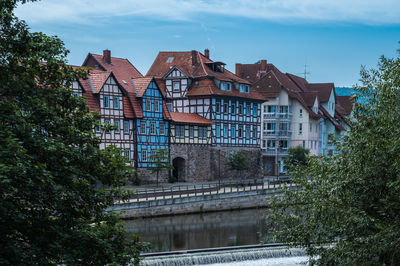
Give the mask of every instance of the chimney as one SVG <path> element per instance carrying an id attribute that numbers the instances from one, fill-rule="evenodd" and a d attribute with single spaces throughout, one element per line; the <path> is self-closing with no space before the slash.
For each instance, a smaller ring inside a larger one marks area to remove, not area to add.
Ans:
<path id="1" fill-rule="evenodd" d="M 204 52 L 204 56 L 209 59 L 210 58 L 209 49 L 205 49 Z"/>
<path id="2" fill-rule="evenodd" d="M 107 49 L 105 50 L 103 50 L 103 57 L 104 61 L 108 64 L 111 64 L 111 51 Z"/>
<path id="3" fill-rule="evenodd" d="M 241 64 L 237 63 L 236 62 L 235 74 L 240 77 L 241 75 Z"/>
<path id="4" fill-rule="evenodd" d="M 196 65 L 197 63 L 197 51 L 193 50 L 192 50 L 191 54 L 192 52 L 192 65 Z"/>
<path id="5" fill-rule="evenodd" d="M 261 60 L 261 64 L 260 69 L 262 71 L 266 71 L 267 65 L 267 60 L 263 59 L 265 60 Z"/>

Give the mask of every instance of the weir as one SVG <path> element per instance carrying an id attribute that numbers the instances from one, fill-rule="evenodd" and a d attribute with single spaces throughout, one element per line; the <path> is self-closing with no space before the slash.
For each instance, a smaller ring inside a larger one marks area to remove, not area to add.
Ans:
<path id="1" fill-rule="evenodd" d="M 222 265 L 244 265 L 245 261 L 249 265 L 257 265 L 257 261 L 263 265 L 266 263 L 277 265 L 299 265 L 307 260 L 306 254 L 304 250 L 297 248 L 289 248 L 285 245 L 279 244 L 270 244 L 268 245 L 258 245 L 204 249 L 174 252 L 152 253 L 142 255 L 146 258 L 141 263 L 141 265 L 156 266 L 172 266 L 195 265 L 210 265 L 222 263 Z M 235 264 L 239 262 L 243 262 L 240 264 Z"/>

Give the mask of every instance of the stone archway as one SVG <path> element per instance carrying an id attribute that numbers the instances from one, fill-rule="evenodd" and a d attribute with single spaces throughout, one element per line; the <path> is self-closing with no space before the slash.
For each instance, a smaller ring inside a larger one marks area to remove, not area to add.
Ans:
<path id="1" fill-rule="evenodd" d="M 172 164 L 174 168 L 172 172 L 173 177 L 175 177 L 177 181 L 185 181 L 186 178 L 185 173 L 185 164 L 186 162 L 184 158 L 180 157 L 177 157 L 173 159 Z"/>

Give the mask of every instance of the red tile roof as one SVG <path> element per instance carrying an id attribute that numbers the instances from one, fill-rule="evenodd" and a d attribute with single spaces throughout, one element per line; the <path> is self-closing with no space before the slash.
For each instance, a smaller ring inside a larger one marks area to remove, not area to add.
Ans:
<path id="1" fill-rule="evenodd" d="M 336 96 L 337 104 L 339 104 L 342 109 L 343 107 L 343 114 L 346 115 L 350 115 L 353 108 L 354 101 L 352 96 Z"/>
<path id="2" fill-rule="evenodd" d="M 143 115 L 141 107 L 137 99 L 133 86 L 132 79 L 139 78 L 143 77 L 141 73 L 131 64 L 129 60 L 115 57 L 111 57 L 111 65 L 105 62 L 102 55 L 98 55 L 89 53 L 83 64 L 85 66 L 89 66 L 93 68 L 101 68 L 107 71 L 111 71 L 114 75 L 118 83 L 128 92 L 130 101 L 135 115 L 135 117 L 141 118 Z"/>
<path id="3" fill-rule="evenodd" d="M 145 77 L 141 78 L 138 78 L 132 79 L 132 81 L 134 85 L 134 87 L 136 94 L 137 97 L 143 97 L 143 95 L 147 89 L 150 83 L 153 79 L 153 77 Z"/>
<path id="4" fill-rule="evenodd" d="M 173 67 L 177 67 L 179 69 L 190 78 L 195 79 L 200 84 L 196 85 L 193 83 L 187 95 L 190 96 L 218 95 L 255 99 L 256 100 L 264 100 L 266 99 L 255 91 L 251 90 L 250 94 L 240 93 L 234 85 L 231 92 L 221 90 L 214 84 L 214 79 L 236 83 L 246 84 L 250 84 L 248 81 L 237 76 L 228 70 L 222 67 L 223 63 L 219 62 L 214 62 L 197 51 L 192 51 L 190 52 L 160 52 L 153 63 L 146 75 L 155 77 L 160 88 L 165 92 L 165 85 L 162 79 Z M 215 71 L 209 66 L 213 64 L 222 71 Z"/>
<path id="5" fill-rule="evenodd" d="M 162 102 L 163 108 L 163 118 L 166 120 L 172 120 L 172 118 L 170 112 L 169 112 L 167 107 L 165 101 Z"/>
<path id="6" fill-rule="evenodd" d="M 317 91 L 318 93 L 319 98 L 322 103 L 328 102 L 331 94 L 332 90 L 334 90 L 334 83 L 308 83 L 304 86 L 310 91 Z"/>
<path id="7" fill-rule="evenodd" d="M 123 100 L 124 114 L 125 117 L 131 119 L 135 118 L 135 116 L 133 111 L 132 106 L 129 100 L 129 97 L 127 96 L 123 96 Z"/>
<path id="8" fill-rule="evenodd" d="M 170 112 L 171 117 L 173 122 L 178 123 L 187 123 L 203 125 L 212 125 L 213 123 L 209 120 L 197 114 L 191 113 L 190 113 Z"/>

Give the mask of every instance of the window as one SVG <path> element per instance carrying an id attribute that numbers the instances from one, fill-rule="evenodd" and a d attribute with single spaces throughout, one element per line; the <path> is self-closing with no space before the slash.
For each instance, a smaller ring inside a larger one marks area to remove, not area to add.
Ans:
<path id="1" fill-rule="evenodd" d="M 224 103 L 223 108 L 223 112 L 226 113 L 228 112 L 228 104 L 226 103 Z"/>
<path id="2" fill-rule="evenodd" d="M 220 112 L 220 102 L 216 102 L 215 112 L 218 113 Z"/>
<path id="3" fill-rule="evenodd" d="M 235 129 L 233 126 L 231 129 L 231 137 L 235 137 Z"/>
<path id="4" fill-rule="evenodd" d="M 267 140 L 267 148 L 270 149 L 274 149 L 275 147 L 275 140 Z"/>
<path id="5" fill-rule="evenodd" d="M 164 123 L 160 123 L 159 126 L 159 134 L 161 135 L 165 135 L 166 131 L 165 133 L 166 130 L 165 129 L 165 124 Z"/>
<path id="6" fill-rule="evenodd" d="M 189 136 L 192 140 L 194 137 L 194 126 L 190 126 L 189 129 Z"/>
<path id="7" fill-rule="evenodd" d="M 152 107 L 151 109 L 151 101 L 150 100 L 146 100 L 144 104 L 145 106 L 144 107 L 145 111 L 151 111 Z"/>
<path id="8" fill-rule="evenodd" d="M 234 115 L 235 115 L 235 111 L 236 107 L 235 104 L 232 104 L 231 107 L 231 114 Z"/>
<path id="9" fill-rule="evenodd" d="M 169 110 L 171 113 L 172 109 L 172 104 L 170 103 L 165 104 L 167 105 L 168 112 Z"/>
<path id="10" fill-rule="evenodd" d="M 246 84 L 240 84 L 239 89 L 241 93 L 249 93 L 250 91 L 250 86 Z"/>
<path id="11" fill-rule="evenodd" d="M 160 112 L 160 104 L 159 100 L 155 100 L 154 103 L 154 112 Z"/>
<path id="12" fill-rule="evenodd" d="M 109 108 L 110 107 L 109 102 L 110 99 L 108 95 L 104 95 L 103 98 L 103 102 L 104 108 Z"/>
<path id="13" fill-rule="evenodd" d="M 154 122 L 150 122 L 150 133 L 151 135 L 155 135 L 156 133 L 156 123 Z"/>
<path id="14" fill-rule="evenodd" d="M 216 137 L 220 137 L 220 127 L 218 124 L 216 127 Z"/>
<path id="15" fill-rule="evenodd" d="M 312 124 L 310 122 L 310 127 L 309 131 L 312 132 Z"/>
<path id="16" fill-rule="evenodd" d="M 224 137 L 228 137 L 229 132 L 228 134 L 228 132 L 229 128 L 228 130 L 228 125 L 224 125 Z"/>
<path id="17" fill-rule="evenodd" d="M 301 108 L 299 111 L 299 117 L 302 117 L 303 115 L 303 110 Z"/>
<path id="18" fill-rule="evenodd" d="M 180 92 L 180 82 L 179 81 L 177 82 L 173 82 L 173 91 L 176 92 Z"/>
<path id="19" fill-rule="evenodd" d="M 130 125 L 129 120 L 124 120 L 123 124 L 123 128 L 124 134 L 129 134 L 130 130 Z"/>
<path id="20" fill-rule="evenodd" d="M 176 138 L 184 138 L 184 133 L 185 129 L 184 126 L 176 126 Z"/>
<path id="21" fill-rule="evenodd" d="M 206 139 L 207 137 L 207 127 L 200 127 L 198 128 L 199 130 L 199 138 L 202 139 Z"/>
<path id="22" fill-rule="evenodd" d="M 266 130 L 269 131 L 275 131 L 275 123 L 267 123 L 266 126 Z"/>
<path id="23" fill-rule="evenodd" d="M 249 139 L 250 137 L 250 132 L 251 134 L 250 130 L 251 132 L 250 126 L 246 126 L 246 132 L 245 130 L 246 138 Z"/>
<path id="24" fill-rule="evenodd" d="M 238 132 L 238 137 L 241 138 L 243 137 L 243 128 L 240 126 L 239 125 Z"/>
<path id="25" fill-rule="evenodd" d="M 262 143 L 262 147 L 265 148 L 266 148 L 266 140 L 263 140 Z"/>
<path id="26" fill-rule="evenodd" d="M 94 130 L 96 131 L 94 132 L 100 133 L 101 131 L 101 121 L 97 121 L 99 122 L 96 122 Z"/>
<path id="27" fill-rule="evenodd" d="M 104 120 L 104 123 L 107 128 L 110 124 L 111 124 L 111 120 Z M 106 133 L 110 133 L 110 130 L 107 129 L 106 132 Z"/>
<path id="28" fill-rule="evenodd" d="M 288 148 L 288 144 L 287 140 L 280 140 L 279 143 L 279 147 L 282 149 L 286 150 Z"/>
<path id="29" fill-rule="evenodd" d="M 276 106 L 269 105 L 268 108 L 268 113 L 275 113 L 276 108 L 274 107 Z"/>
<path id="30" fill-rule="evenodd" d="M 303 148 L 305 148 L 305 140 L 303 140 L 302 143 Z"/>
<path id="31" fill-rule="evenodd" d="M 303 134 L 302 133 L 302 128 L 303 130 L 302 123 L 299 123 L 299 135 Z"/>
<path id="32" fill-rule="evenodd" d="M 125 149 L 124 154 L 125 159 L 130 160 L 130 150 L 129 149 Z"/>
<path id="33" fill-rule="evenodd" d="M 147 153 L 147 152 L 148 151 L 144 150 L 142 152 L 141 150 L 142 157 L 142 161 L 145 162 L 148 160 Z"/>
<path id="34" fill-rule="evenodd" d="M 253 125 L 253 138 L 256 139 L 257 137 L 257 126 Z"/>
<path id="35" fill-rule="evenodd" d="M 171 63 L 173 61 L 174 57 L 168 57 L 166 61 L 166 63 Z"/>
<path id="36" fill-rule="evenodd" d="M 224 91 L 231 91 L 232 89 L 232 84 L 229 82 L 221 82 L 220 85 L 220 89 Z"/>
<path id="37" fill-rule="evenodd" d="M 284 113 L 284 114 L 288 113 L 288 108 L 289 110 L 288 106 L 280 106 L 280 113 Z"/>
<path id="38" fill-rule="evenodd" d="M 242 115 L 243 113 L 243 106 L 241 103 L 239 106 L 239 115 Z"/>
<path id="39" fill-rule="evenodd" d="M 146 121 L 141 121 L 140 124 L 140 134 L 146 134 Z"/>
<path id="40" fill-rule="evenodd" d="M 257 116 L 257 112 L 258 106 L 257 104 L 254 104 L 253 109 L 253 116 Z"/>
<path id="41" fill-rule="evenodd" d="M 114 120 L 114 124 L 116 128 L 114 132 L 116 133 L 120 133 L 120 121 L 118 120 Z"/>
<path id="42" fill-rule="evenodd" d="M 250 113 L 250 106 L 248 103 L 246 106 L 246 115 L 248 115 L 249 117 Z"/>
<path id="43" fill-rule="evenodd" d="M 118 96 L 114 96 L 113 99 L 113 105 L 114 109 L 119 109 L 119 97 Z"/>

